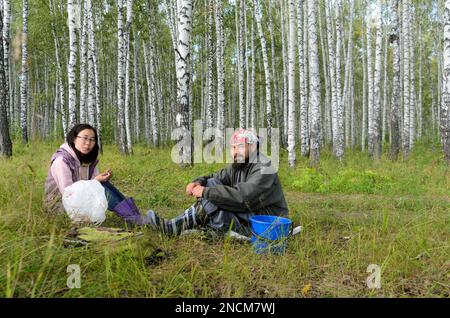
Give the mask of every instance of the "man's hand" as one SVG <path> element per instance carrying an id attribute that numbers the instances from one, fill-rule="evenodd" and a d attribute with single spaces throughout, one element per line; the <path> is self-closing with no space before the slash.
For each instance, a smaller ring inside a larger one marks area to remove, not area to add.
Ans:
<path id="1" fill-rule="evenodd" d="M 104 172 L 96 176 L 95 179 L 96 180 L 100 182 L 104 182 L 109 181 L 109 180 L 112 176 L 112 171 L 113 170 L 109 169 Z"/>
<path id="2" fill-rule="evenodd" d="M 202 185 L 197 185 L 197 187 L 196 185 L 192 191 L 192 194 L 194 197 L 201 198 L 203 193 L 203 191 L 205 187 L 201 186 Z"/>
<path id="3" fill-rule="evenodd" d="M 199 186 L 201 185 L 197 182 L 192 182 L 194 183 L 189 183 L 186 188 L 186 193 L 188 196 L 192 196 L 194 194 L 192 193 L 193 189 L 197 186 Z"/>

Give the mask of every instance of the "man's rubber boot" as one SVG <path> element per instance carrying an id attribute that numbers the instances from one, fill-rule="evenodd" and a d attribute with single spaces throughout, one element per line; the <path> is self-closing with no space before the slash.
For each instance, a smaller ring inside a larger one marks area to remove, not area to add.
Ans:
<path id="1" fill-rule="evenodd" d="M 172 219 L 167 220 L 158 216 L 153 210 L 149 210 L 146 218 L 148 219 L 150 225 L 167 235 L 179 235 L 182 231 L 195 228 L 198 226 L 200 227 L 206 225 L 207 215 L 203 211 L 202 206 L 199 199 L 194 205 L 185 210 L 185 212 L 178 216 Z"/>

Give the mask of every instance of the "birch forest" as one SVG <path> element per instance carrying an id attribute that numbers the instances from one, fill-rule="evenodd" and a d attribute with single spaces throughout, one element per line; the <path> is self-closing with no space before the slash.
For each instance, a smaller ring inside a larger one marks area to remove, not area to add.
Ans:
<path id="1" fill-rule="evenodd" d="M 353 150 L 367 152 L 374 161 L 384 154 L 393 160 L 407 160 L 416 143 L 424 138 L 439 138 L 446 159 L 450 160 L 449 80 L 450 50 L 449 1 L 437 0 L 420 1 L 410 0 L 228 0 L 116 0 L 0 0 L 3 41 L 0 46 L 0 133 L 0 155 L 8 157 L 13 154 L 12 141 L 26 144 L 36 139 L 45 140 L 62 138 L 70 127 L 79 122 L 89 123 L 98 129 L 102 143 L 116 144 L 123 154 L 133 154 L 133 145 L 143 143 L 153 148 L 173 144 L 171 133 L 176 127 L 192 132 L 194 120 L 202 119 L 203 128 L 219 128 L 223 140 L 226 127 L 278 128 L 282 147 L 287 153 L 289 166 L 296 166 L 297 156 L 309 157 L 312 166 L 320 162 L 320 154 L 326 149 L 341 161 Z M 189 164 L 192 160 L 187 150 L 183 161 Z"/>

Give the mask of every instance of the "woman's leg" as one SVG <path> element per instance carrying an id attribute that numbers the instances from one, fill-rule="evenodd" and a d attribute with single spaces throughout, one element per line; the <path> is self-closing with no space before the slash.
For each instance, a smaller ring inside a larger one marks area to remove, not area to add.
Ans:
<path id="1" fill-rule="evenodd" d="M 105 194 L 108 202 L 108 209 L 112 211 L 119 203 L 126 199 L 126 197 L 113 185 L 108 181 L 104 182 L 101 182 L 101 183 L 105 190 Z"/>
<path id="2" fill-rule="evenodd" d="M 149 223 L 148 218 L 141 215 L 138 208 L 135 203 L 133 198 L 127 198 L 115 187 L 109 182 L 104 182 L 100 184 L 102 184 L 105 190 L 106 197 L 108 202 L 108 209 L 116 213 L 120 217 L 126 221 L 132 224 L 143 225 Z"/>

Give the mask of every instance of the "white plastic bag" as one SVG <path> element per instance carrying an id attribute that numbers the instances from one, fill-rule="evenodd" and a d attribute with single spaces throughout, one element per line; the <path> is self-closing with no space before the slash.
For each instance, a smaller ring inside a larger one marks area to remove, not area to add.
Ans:
<path id="1" fill-rule="evenodd" d="M 108 205 L 104 189 L 100 182 L 93 180 L 86 180 L 88 181 L 81 180 L 65 188 L 64 191 L 62 201 L 65 209 L 70 219 L 74 222 L 90 222 L 100 224 L 105 220 L 106 216 L 105 212 L 106 212 Z"/>

